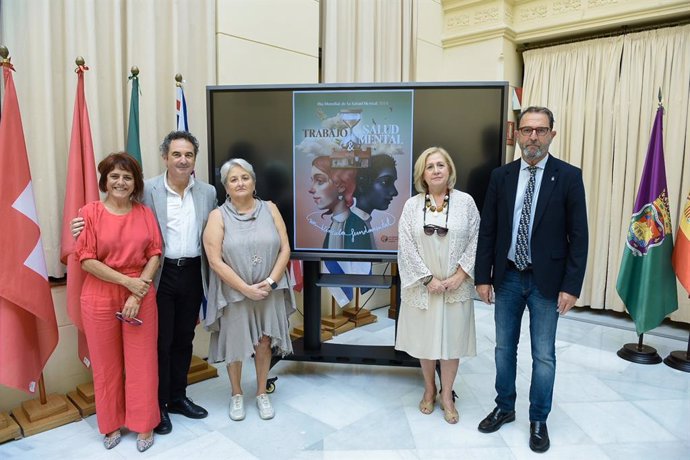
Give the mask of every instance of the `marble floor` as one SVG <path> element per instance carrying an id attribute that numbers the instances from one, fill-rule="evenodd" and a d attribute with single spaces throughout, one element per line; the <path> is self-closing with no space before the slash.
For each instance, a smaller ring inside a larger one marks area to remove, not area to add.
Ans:
<path id="1" fill-rule="evenodd" d="M 121 459 L 125 458 L 196 459 L 499 459 L 545 458 L 559 459 L 690 459 L 690 375 L 660 364 L 644 366 L 618 359 L 616 352 L 622 344 L 636 340 L 630 321 L 622 317 L 611 317 L 584 310 L 573 311 L 559 321 L 557 346 L 558 362 L 553 409 L 548 421 L 552 448 L 543 455 L 529 451 L 528 392 L 530 371 L 529 342 L 525 317 L 519 353 L 517 421 L 492 434 L 478 433 L 477 424 L 494 406 L 494 367 L 493 352 L 494 332 L 491 306 L 476 302 L 477 356 L 461 362 L 455 385 L 460 421 L 456 426 L 445 423 L 440 408 L 425 416 L 416 409 L 423 390 L 420 369 L 321 363 L 279 362 L 270 373 L 279 377 L 275 393 L 271 396 L 277 415 L 272 421 L 261 421 L 251 398 L 247 398 L 247 418 L 237 423 L 228 419 L 229 383 L 224 368 L 220 366 L 220 377 L 189 386 L 188 395 L 211 412 L 205 420 L 191 420 L 172 414 L 174 430 L 167 436 L 156 436 L 154 447 L 142 455 L 136 451 L 134 433 L 126 433 L 121 444 L 109 452 L 103 448 L 95 416 L 37 435 L 0 445 L 0 459 Z M 393 344 L 393 321 L 386 319 L 386 309 L 379 309 L 379 321 L 335 338 L 338 343 L 388 345 Z M 662 357 L 674 350 L 686 350 L 688 329 L 664 326 L 645 336 L 645 342 L 657 349 Z M 254 393 L 253 365 L 246 362 L 243 382 L 246 395 Z"/>

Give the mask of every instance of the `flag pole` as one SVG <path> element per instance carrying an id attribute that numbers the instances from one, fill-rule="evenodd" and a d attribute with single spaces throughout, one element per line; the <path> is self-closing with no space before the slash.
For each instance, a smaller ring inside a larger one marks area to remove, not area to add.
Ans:
<path id="1" fill-rule="evenodd" d="M 11 416 L 7 413 L 0 411 L 0 443 L 14 439 L 17 439 L 21 438 L 21 429 Z M 6 46 L 0 44 L 0 63 L 9 62 L 9 51 Z"/>
<path id="2" fill-rule="evenodd" d="M 663 146 L 663 108 L 661 87 L 658 89 L 658 106 L 653 124 L 641 179 L 626 240 L 626 245 L 616 286 L 617 291 L 635 324 L 638 334 L 638 343 L 627 343 L 616 353 L 621 359 L 640 364 L 657 364 L 663 362 L 655 348 L 643 344 L 643 333 L 659 325 L 668 314 L 677 309 L 676 289 L 671 260 L 673 249 L 673 242 L 669 218 L 663 216 L 664 212 L 660 212 L 661 217 L 660 240 L 655 240 L 644 238 L 636 239 L 629 235 L 637 235 L 635 228 L 641 226 L 647 228 L 650 224 L 642 218 L 652 205 L 658 205 L 669 215 Z M 641 291 L 640 286 L 647 287 L 653 283 L 660 285 L 655 287 L 668 295 L 653 298 Z M 649 276 L 640 277 L 635 274 L 649 271 L 651 263 L 655 263 L 654 270 L 660 273 L 653 281 Z M 659 254 L 656 258 L 650 259 L 652 253 Z M 670 238 L 670 242 L 665 242 L 666 238 Z"/>
<path id="3" fill-rule="evenodd" d="M 38 303 L 34 298 L 27 301 L 29 305 L 49 302 L 54 330 L 54 343 L 34 338 L 34 348 L 51 348 L 46 355 L 35 356 L 42 361 L 38 380 L 39 399 L 25 400 L 10 412 L 16 422 L 10 430 L 16 435 L 15 425 L 19 427 L 25 437 L 78 420 L 80 416 L 78 411 L 64 395 L 56 394 L 46 395 L 42 369 L 58 343 L 58 334 L 51 292 L 47 274 L 35 272 L 45 278 L 45 284 L 30 283 L 24 287 L 36 288 L 41 287 L 41 298 Z M 0 45 L 0 66 L 4 74 L 3 82 L 5 90 L 4 98 L 2 102 L 4 123 L 0 123 L 0 150 L 4 151 L 13 150 L 12 153 L 23 157 L 13 165 L 21 165 L 26 160 L 25 171 L 12 170 L 8 173 L 14 177 L 27 175 L 23 179 L 28 179 L 27 188 L 31 186 L 31 178 L 17 95 L 11 72 L 13 68 L 7 47 Z M 47 317 L 40 312 L 32 310 L 34 321 L 40 321 L 47 325 L 41 332 L 49 336 L 53 336 Z M 30 196 L 30 207 L 25 203 L 15 209 L 26 216 L 27 206 L 35 210 L 34 197 Z M 7 316 L 11 329 L 17 329 L 18 323 L 13 316 Z M 19 332 L 25 339 L 32 336 L 29 325 L 25 323 L 27 330 Z M 25 307 L 6 300 L 3 293 L 3 308 L 8 304 L 21 308 Z M 7 417 L 0 413 L 0 421 L 7 427 Z M 33 393 L 35 382 L 32 381 L 26 391 Z M 44 256 L 41 249 L 40 254 L 41 263 L 45 266 Z M 40 247 L 40 228 L 38 231 L 38 247 Z M 11 161 L 17 160 L 16 156 Z M 40 333 L 36 328 L 35 333 Z"/>

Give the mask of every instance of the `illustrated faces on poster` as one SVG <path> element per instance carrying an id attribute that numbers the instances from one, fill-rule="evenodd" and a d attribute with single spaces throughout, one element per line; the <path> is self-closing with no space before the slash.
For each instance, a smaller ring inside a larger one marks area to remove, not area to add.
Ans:
<path id="1" fill-rule="evenodd" d="M 356 174 L 355 170 L 348 168 L 331 168 L 330 163 L 330 157 L 326 156 L 320 156 L 313 159 L 311 174 L 312 186 L 308 191 L 312 196 L 317 207 L 330 213 L 337 214 L 344 212 L 353 205 L 353 195 L 355 187 Z"/>
<path id="2" fill-rule="evenodd" d="M 374 210 L 379 210 L 383 211 L 388 209 L 393 199 L 399 194 L 395 184 L 398 178 L 394 159 L 388 155 L 377 155 L 372 158 L 372 165 L 369 171 L 361 171 L 358 183 L 358 188 L 355 194 L 357 198 L 357 206 L 365 212 L 370 213 Z"/>
<path id="3" fill-rule="evenodd" d="M 390 166 L 383 169 L 374 180 L 370 191 L 371 203 L 373 209 L 382 210 L 387 210 L 394 197 L 398 195 L 398 192 L 395 186 L 395 183 L 397 179 L 397 172 L 394 166 Z"/>
<path id="4" fill-rule="evenodd" d="M 311 172 L 311 186 L 308 191 L 311 195 L 318 209 L 332 211 L 338 199 L 338 191 L 336 187 L 329 178 L 328 174 L 320 169 L 316 165 L 312 165 Z"/>

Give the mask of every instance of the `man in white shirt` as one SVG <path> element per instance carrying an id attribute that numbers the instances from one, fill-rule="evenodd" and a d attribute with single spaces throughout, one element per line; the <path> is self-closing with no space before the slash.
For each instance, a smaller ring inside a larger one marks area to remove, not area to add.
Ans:
<path id="1" fill-rule="evenodd" d="M 193 173 L 199 147 L 197 139 L 188 132 L 174 131 L 166 136 L 160 147 L 161 154 L 166 166 L 166 172 L 145 182 L 144 203 L 152 209 L 158 221 L 163 241 L 162 265 L 154 281 L 157 291 L 159 325 L 158 346 L 159 378 L 159 400 L 161 411 L 161 421 L 154 431 L 159 434 L 168 434 L 172 429 L 172 424 L 168 413 L 178 413 L 190 418 L 200 419 L 208 416 L 207 411 L 194 403 L 186 396 L 187 376 L 192 354 L 192 341 L 208 281 L 208 267 L 202 245 L 201 238 L 209 214 L 217 205 L 215 188 L 195 178 Z"/>

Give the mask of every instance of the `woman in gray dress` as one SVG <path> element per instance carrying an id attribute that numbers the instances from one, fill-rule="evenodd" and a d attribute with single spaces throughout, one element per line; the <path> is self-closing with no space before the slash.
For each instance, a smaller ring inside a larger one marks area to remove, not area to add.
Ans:
<path id="1" fill-rule="evenodd" d="M 294 297 L 288 282 L 286 269 L 290 256 L 289 243 L 285 224 L 276 206 L 272 203 L 257 198 L 255 190 L 256 178 L 252 165 L 242 159 L 230 159 L 221 168 L 220 173 L 228 198 L 224 204 L 210 213 L 203 237 L 204 246 L 211 270 L 209 280 L 208 307 L 205 325 L 212 333 L 209 355 L 211 361 L 226 361 L 231 385 L 230 418 L 237 421 L 245 418 L 244 399 L 241 384 L 242 361 L 254 355 L 257 382 L 256 401 L 260 417 L 265 420 L 273 418 L 275 412 L 265 391 L 272 353 L 284 356 L 292 352 L 289 330 L 288 317 L 295 309 Z"/>

